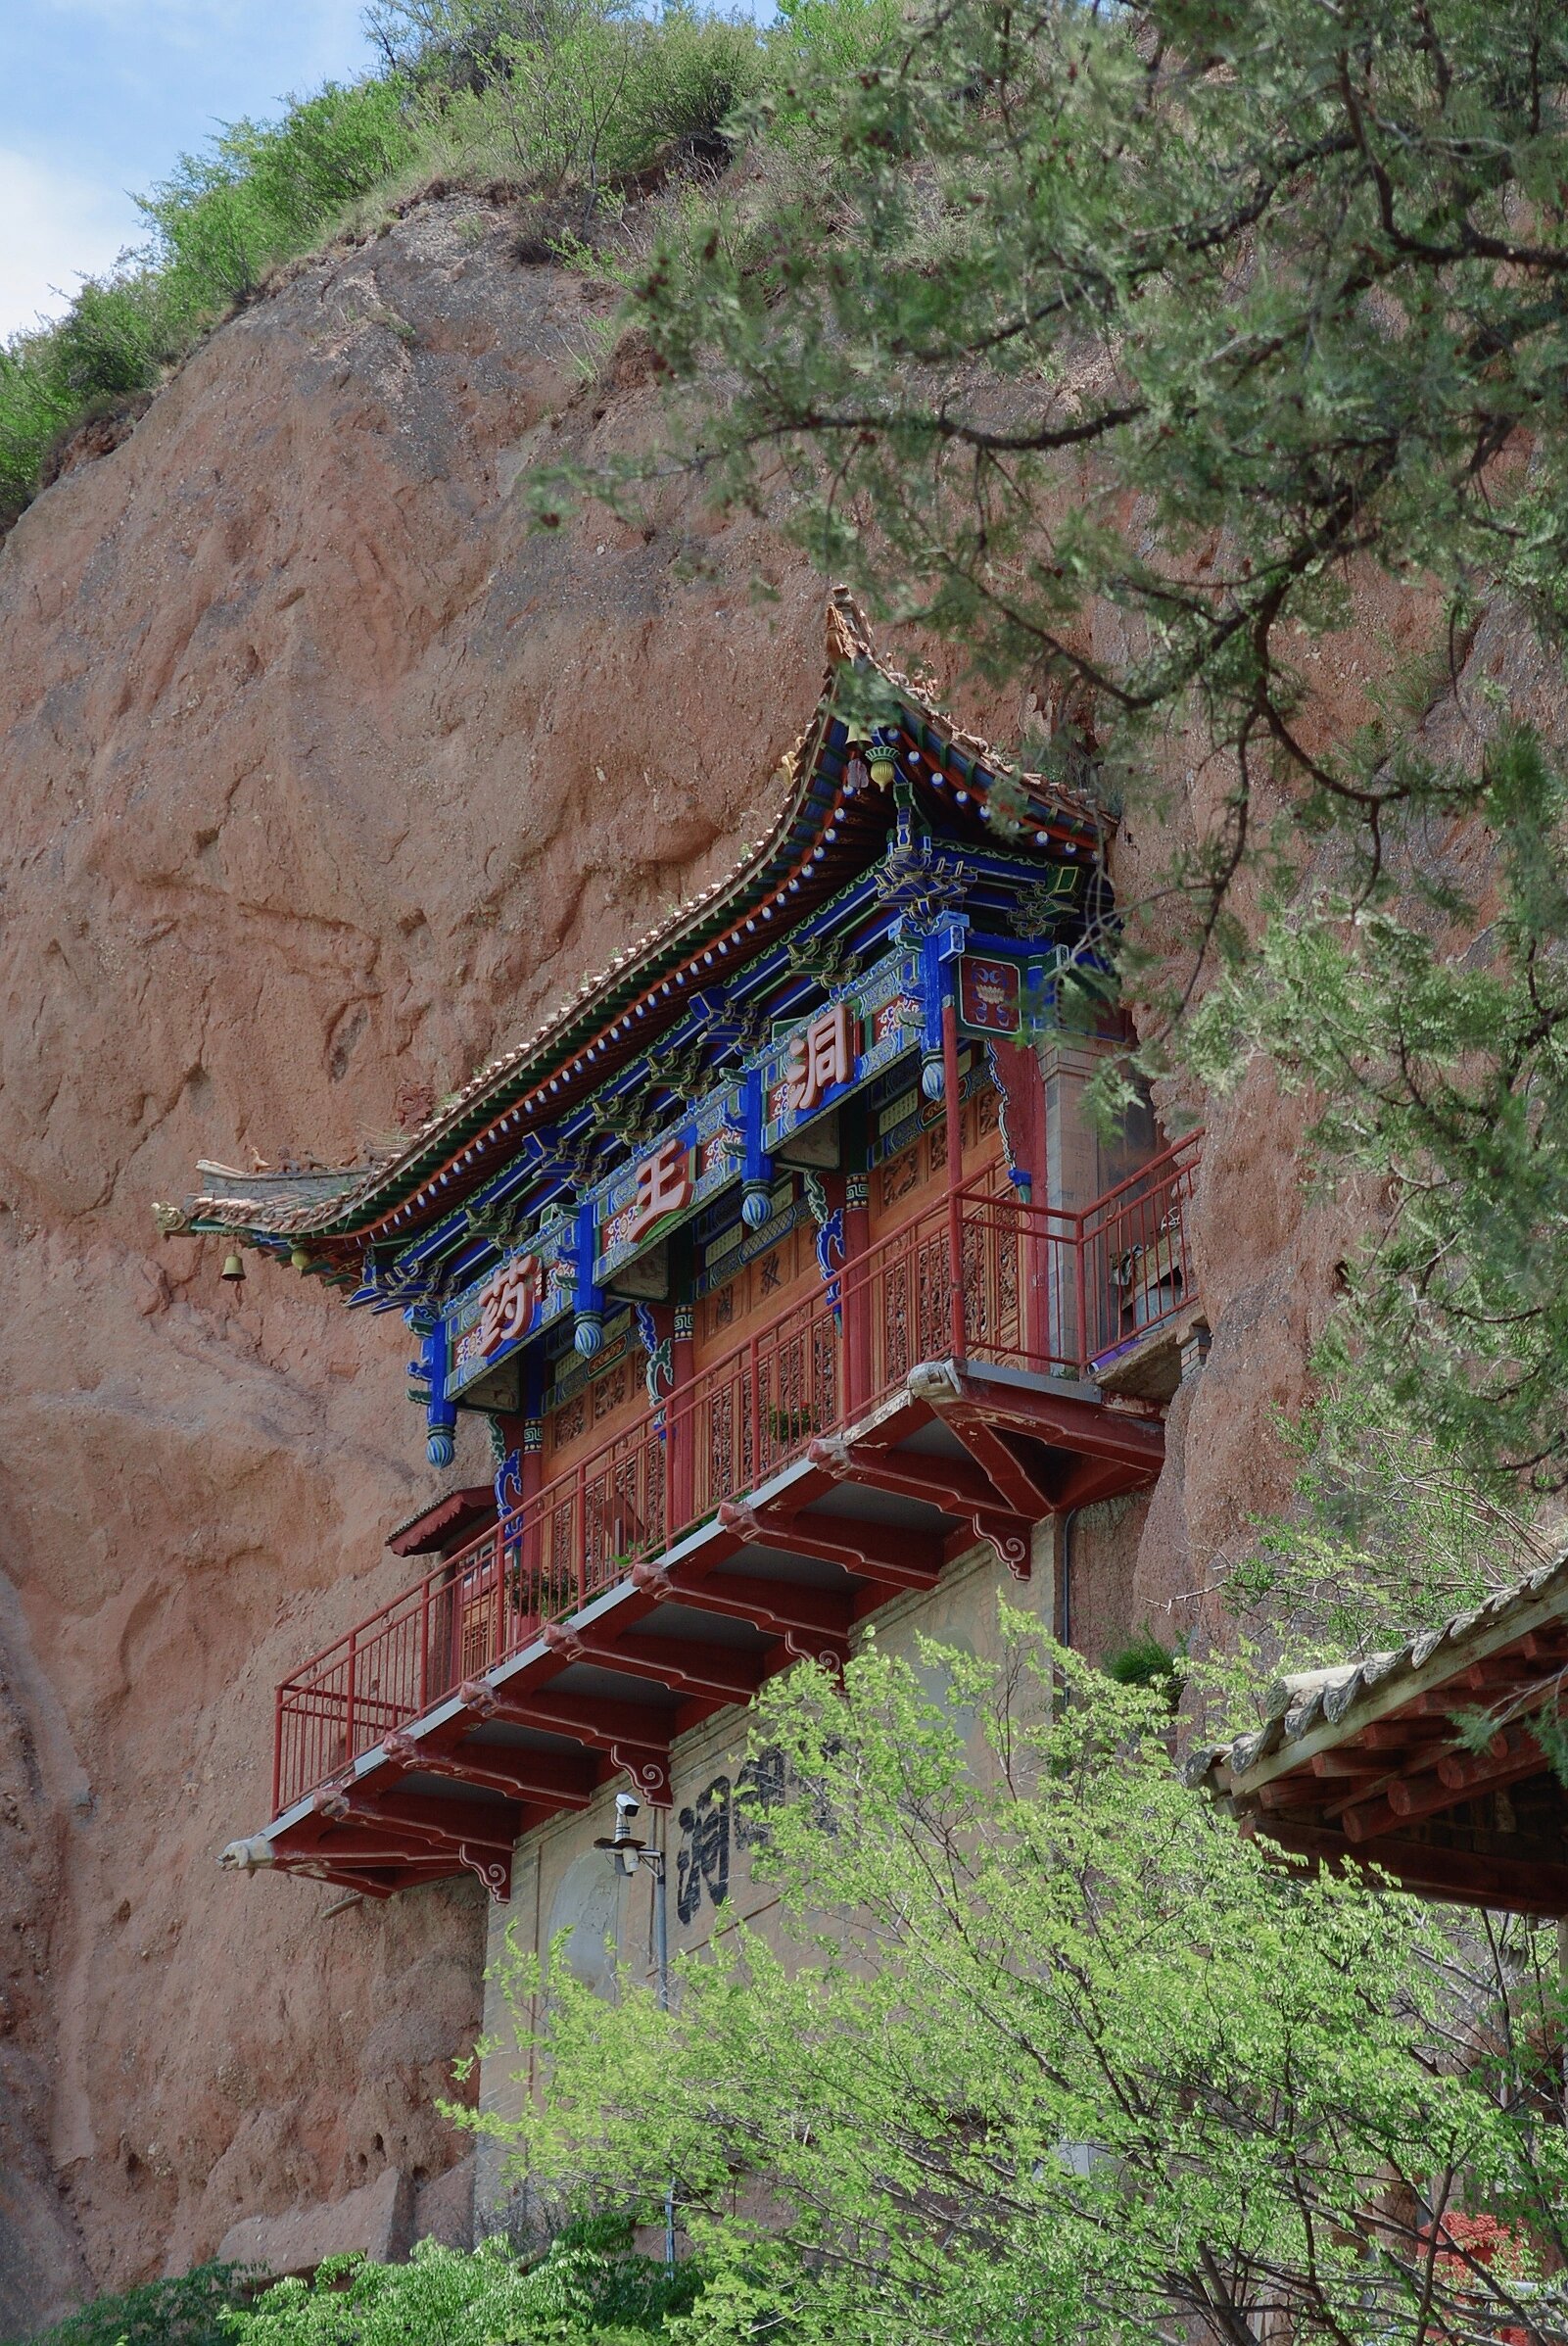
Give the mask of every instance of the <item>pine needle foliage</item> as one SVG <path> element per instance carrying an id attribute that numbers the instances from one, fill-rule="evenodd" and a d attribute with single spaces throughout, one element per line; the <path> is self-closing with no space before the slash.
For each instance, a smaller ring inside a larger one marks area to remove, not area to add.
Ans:
<path id="1" fill-rule="evenodd" d="M 1493 847 L 1487 874 L 1489 921 L 1478 898 L 1454 935 L 1333 891 L 1307 891 L 1268 925 L 1259 951 L 1235 962 L 1189 1022 L 1187 1058 L 1216 1091 L 1233 1084 L 1253 1053 L 1264 1053 L 1282 1082 L 1321 1103 L 1311 1136 L 1325 1180 L 1353 1172 L 1378 1187 L 1386 1205 L 1379 1238 L 1352 1275 L 1351 1311 L 1336 1323 L 1321 1365 L 1386 1425 L 1420 1426 L 1435 1458 L 1552 1493 L 1568 1485 L 1568 1434 L 1561 1401 L 1568 1361 L 1568 788 L 1533 734 L 1509 730 L 1491 746 L 1479 807 Z"/>
<path id="2" fill-rule="evenodd" d="M 1442 1445 L 1419 1419 L 1412 1424 L 1354 1371 L 1325 1379 L 1325 1392 L 1294 1426 L 1280 1426 L 1281 1436 L 1301 1462 L 1292 1513 L 1255 1527 L 1256 1542 L 1235 1563 L 1219 1563 L 1216 1590 L 1249 1637 L 1271 1648 L 1278 1668 L 1288 1671 L 1361 1659 L 1425 1627 L 1434 1627 L 1502 1592 L 1554 1558 L 1558 1544 L 1548 1523 L 1508 1477 L 1481 1476 L 1454 1444 Z"/>
<path id="3" fill-rule="evenodd" d="M 851 71 L 835 39 L 784 52 L 756 118 L 763 146 L 781 123 L 814 161 L 806 180 L 763 169 L 723 203 L 694 205 L 629 283 L 630 313 L 654 342 L 678 400 L 668 459 L 697 463 L 721 495 L 769 503 L 785 476 L 794 533 L 829 572 L 852 576 L 891 613 L 938 628 L 999 674 L 1025 673 L 1092 694 L 1097 727 L 1130 746 L 1177 716 L 1223 757 L 1220 811 L 1183 876 L 1214 913 L 1240 862 L 1270 829 L 1270 785 L 1291 776 L 1295 826 L 1348 825 L 1369 878 L 1395 808 L 1474 806 L 1476 779 L 1377 735 L 1318 747 L 1297 722 L 1312 641 L 1348 615 L 1347 564 L 1359 560 L 1459 615 L 1479 581 L 1508 588 L 1540 625 L 1556 633 L 1568 529 L 1568 242 L 1560 197 L 1568 162 L 1568 24 L 1539 0 L 1281 0 L 1242 10 L 1220 0 L 1108 6 L 1089 0 L 917 0 L 894 21 L 853 11 L 874 37 Z"/>

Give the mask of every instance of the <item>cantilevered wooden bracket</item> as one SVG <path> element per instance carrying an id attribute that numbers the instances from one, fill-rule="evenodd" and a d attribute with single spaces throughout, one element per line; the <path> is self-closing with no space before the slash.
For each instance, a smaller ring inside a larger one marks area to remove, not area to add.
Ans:
<path id="1" fill-rule="evenodd" d="M 560 1754 L 519 1749 L 499 1749 L 489 1747 L 438 1747 L 432 1739 L 418 1739 L 398 1730 L 384 1739 L 383 1751 L 399 1771 L 434 1774 L 499 1794 L 521 1804 L 542 1801 L 553 1806 L 587 1808 L 593 1796 L 595 1779 L 592 1767 Z"/>
<path id="2" fill-rule="evenodd" d="M 634 1586 L 660 1602 L 676 1600 L 695 1609 L 744 1621 L 772 1637 L 802 1634 L 846 1640 L 853 1616 L 849 1599 L 828 1591 L 799 1587 L 786 1582 L 697 1573 L 687 1565 L 674 1565 L 650 1559 L 633 1566 Z M 727 1529 L 738 1527 L 725 1521 L 727 1509 L 721 1507 L 720 1519 Z M 764 1539 L 761 1528 L 743 1536 Z"/>
<path id="3" fill-rule="evenodd" d="M 972 1460 L 875 1448 L 834 1436 L 812 1441 L 806 1454 L 809 1462 L 836 1481 L 850 1481 L 922 1501 L 969 1524 L 975 1539 L 990 1544 L 999 1558 L 1017 1578 L 1027 1578 L 1030 1570 L 1030 1538 L 1035 1518 L 1007 1508 L 989 1475 Z"/>
<path id="4" fill-rule="evenodd" d="M 457 1700 L 478 1718 L 492 1718 L 570 1738 L 605 1755 L 630 1777 L 641 1795 L 654 1805 L 667 1806 L 671 1803 L 669 1714 L 653 1706 L 595 1697 L 570 1696 L 530 1689 L 497 1688 L 482 1680 L 464 1682 Z"/>
<path id="5" fill-rule="evenodd" d="M 681 1639 L 655 1639 L 586 1632 L 551 1623 L 542 1633 L 550 1651 L 565 1659 L 653 1680 L 680 1694 L 717 1697 L 740 1703 L 753 1699 L 763 1679 L 760 1664 L 733 1649 Z"/>
<path id="6" fill-rule="evenodd" d="M 754 1502 L 724 1502 L 718 1508 L 717 1522 L 740 1543 L 835 1563 L 852 1574 L 892 1588 L 924 1590 L 934 1586 L 943 1565 L 942 1542 L 931 1533 L 843 1516 L 809 1514 L 782 1500 L 759 1507 Z"/>

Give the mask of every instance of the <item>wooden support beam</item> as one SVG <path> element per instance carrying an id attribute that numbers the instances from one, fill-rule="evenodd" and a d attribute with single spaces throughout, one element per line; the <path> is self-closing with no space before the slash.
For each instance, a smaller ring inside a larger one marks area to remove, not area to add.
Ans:
<path id="1" fill-rule="evenodd" d="M 546 1644 L 562 1659 L 654 1680 L 676 1693 L 719 1697 L 726 1701 L 744 1702 L 754 1698 L 764 1675 L 760 1662 L 731 1648 L 701 1644 L 686 1639 L 652 1639 L 624 1634 L 618 1637 L 601 1630 L 589 1632 L 549 1623 L 543 1632 Z"/>
<path id="2" fill-rule="evenodd" d="M 508 1802 L 466 1802 L 394 1792 L 375 1794 L 357 1785 L 327 1787 L 313 1796 L 316 1812 L 332 1823 L 353 1821 L 388 1831 L 389 1837 L 447 1844 L 466 1843 L 510 1852 L 519 1833 L 515 1806 Z"/>
<path id="3" fill-rule="evenodd" d="M 353 1866 L 403 1865 L 431 1859 L 428 1840 L 385 1827 L 368 1825 L 361 1829 L 323 1816 L 309 1820 L 309 1830 L 296 1825 L 280 1847 L 275 1862 L 314 1862 L 318 1859 Z"/>
<path id="4" fill-rule="evenodd" d="M 867 1442 L 852 1443 L 840 1435 L 815 1438 L 807 1447 L 807 1461 L 834 1482 L 849 1482 L 920 1501 L 960 1518 L 981 1508 L 997 1509 L 1004 1504 L 989 1476 L 973 1460 L 883 1448 Z"/>
<path id="5" fill-rule="evenodd" d="M 420 1879 L 440 1878 L 433 1869 L 416 1868 L 375 1874 L 301 1859 L 297 1861 L 279 1860 L 279 1868 L 302 1880 L 314 1880 L 378 1900 L 388 1899 Z"/>
<path id="6" fill-rule="evenodd" d="M 399 1731 L 383 1739 L 383 1751 L 399 1771 L 431 1773 L 493 1792 L 521 1804 L 539 1802 L 553 1808 L 585 1808 L 591 1803 L 595 1784 L 594 1770 L 566 1755 L 513 1748 L 441 1746 Z"/>
<path id="7" fill-rule="evenodd" d="M 633 1566 L 633 1585 L 660 1602 L 674 1600 L 699 1610 L 744 1621 L 774 1638 L 797 1631 L 846 1639 L 854 1610 L 847 1597 L 833 1592 L 798 1587 L 786 1582 L 714 1573 L 700 1575 L 689 1564 L 675 1566 L 649 1559 Z"/>
<path id="8" fill-rule="evenodd" d="M 1061 1512 L 1093 1505 L 1103 1500 L 1122 1495 L 1131 1488 L 1143 1488 L 1143 1478 L 1132 1479 L 1123 1461 L 1100 1458 L 1081 1458 L 1074 1460 L 1071 1470 L 1064 1475 L 1055 1493 L 1055 1510 Z"/>
<path id="9" fill-rule="evenodd" d="M 1261 1788 L 1255 1796 L 1258 1807 L 1267 1815 L 1318 1809 L 1334 1797 L 1334 1788 L 1320 1782 L 1308 1773 L 1276 1780 Z"/>
<path id="10" fill-rule="evenodd" d="M 1016 1578 L 1028 1577 L 1033 1518 L 1007 1508 L 989 1476 L 971 1460 L 885 1450 L 831 1437 L 814 1440 L 807 1450 L 808 1461 L 835 1481 L 850 1481 L 921 1501 L 969 1523 L 976 1540 L 987 1542 Z"/>
<path id="11" fill-rule="evenodd" d="M 988 1480 L 1003 1507 L 1035 1522 L 1052 1511 L 1060 1503 L 1053 1488 L 1027 1466 L 1002 1431 L 973 1403 L 961 1403 L 938 1409 L 938 1414 L 948 1424 Z"/>
<path id="12" fill-rule="evenodd" d="M 1499 1769 L 1516 1772 L 1514 1763 L 1523 1761 L 1529 1773 L 1548 1765 L 1546 1755 L 1527 1727 L 1511 1726 L 1493 1735 L 1480 1752 L 1466 1749 L 1446 1752 L 1437 1760 L 1437 1773 L 1442 1785 L 1458 1797 L 1470 1797 L 1496 1784 Z"/>
<path id="13" fill-rule="evenodd" d="M 1514 1855 L 1452 1850 L 1415 1842 L 1386 1839 L 1370 1849 L 1357 1848 L 1336 1833 L 1307 1826 L 1259 1824 L 1257 1828 L 1288 1853 L 1320 1863 L 1369 1865 L 1391 1874 L 1408 1892 L 1445 1901 L 1542 1916 L 1568 1916 L 1568 1868 L 1553 1853 L 1522 1843 Z"/>
<path id="14" fill-rule="evenodd" d="M 654 1805 L 668 1806 L 671 1800 L 670 1754 L 672 1724 L 669 1712 L 654 1706 L 593 1696 L 575 1696 L 510 1686 L 499 1689 L 482 1680 L 464 1682 L 458 1699 L 475 1717 L 497 1719 L 574 1739 L 588 1748 L 602 1753 L 631 1777 L 641 1794 Z"/>
<path id="15" fill-rule="evenodd" d="M 1447 1720 L 1440 1723 L 1428 1719 L 1396 1717 L 1371 1722 L 1356 1731 L 1353 1739 L 1354 1747 L 1375 1752 L 1403 1752 L 1426 1740 L 1437 1750 L 1452 1736 Z"/>
<path id="16" fill-rule="evenodd" d="M 781 1501 L 758 1508 L 745 1502 L 723 1502 L 718 1510 L 717 1523 L 740 1543 L 832 1562 L 856 1576 L 895 1588 L 924 1590 L 934 1586 L 943 1567 L 943 1542 L 931 1533 L 843 1516 L 796 1513 Z"/>
<path id="17" fill-rule="evenodd" d="M 1360 1844 L 1390 1834 L 1398 1824 L 1414 1822 L 1544 1770 L 1548 1763 L 1539 1745 L 1523 1730 L 1511 1729 L 1503 1740 L 1503 1751 L 1499 1756 L 1491 1748 L 1484 1754 L 1440 1761 L 1435 1782 L 1430 1771 L 1423 1771 L 1419 1781 L 1404 1776 L 1371 1798 L 1346 1807 L 1340 1822 L 1350 1841 Z"/>
<path id="18" fill-rule="evenodd" d="M 969 1372 L 958 1373 L 955 1399 L 977 1410 L 994 1425 L 1019 1431 L 1079 1456 L 1120 1460 L 1143 1482 L 1155 1481 L 1164 1460 L 1164 1432 L 1163 1419 L 1039 1386 L 1013 1385 Z M 931 1388 L 922 1392 L 937 1413 L 945 1415 L 953 1405 Z"/>

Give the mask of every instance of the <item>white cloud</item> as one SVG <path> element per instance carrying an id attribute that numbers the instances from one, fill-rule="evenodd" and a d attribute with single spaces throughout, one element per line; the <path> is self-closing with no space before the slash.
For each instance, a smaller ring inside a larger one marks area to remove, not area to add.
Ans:
<path id="1" fill-rule="evenodd" d="M 141 241 L 145 230 L 131 198 L 9 147 L 0 147 L 0 217 L 7 225 L 0 243 L 0 338 L 34 325 L 40 315 L 59 316 L 84 275 L 103 273 L 126 245 Z"/>
<path id="2" fill-rule="evenodd" d="M 161 49 L 210 61 L 225 50 L 235 58 L 272 57 L 283 69 L 286 83 L 307 86 L 321 74 L 362 72 L 372 63 L 372 54 L 361 24 L 363 0 L 270 0 L 263 9 L 257 0 L 42 0 L 42 13 L 58 20 L 79 19 L 99 26 L 111 41 L 133 42 L 140 50 Z"/>

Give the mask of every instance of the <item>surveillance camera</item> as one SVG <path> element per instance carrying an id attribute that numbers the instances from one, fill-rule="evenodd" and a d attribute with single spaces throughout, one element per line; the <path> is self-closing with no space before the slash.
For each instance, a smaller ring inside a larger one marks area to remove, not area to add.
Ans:
<path id="1" fill-rule="evenodd" d="M 640 1812 L 641 1803 L 635 1795 L 625 1792 L 616 1795 L 616 1808 L 619 1815 L 623 1817 L 630 1823 Z"/>

